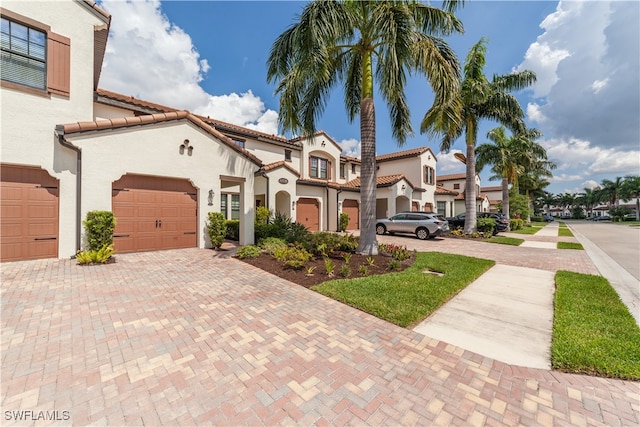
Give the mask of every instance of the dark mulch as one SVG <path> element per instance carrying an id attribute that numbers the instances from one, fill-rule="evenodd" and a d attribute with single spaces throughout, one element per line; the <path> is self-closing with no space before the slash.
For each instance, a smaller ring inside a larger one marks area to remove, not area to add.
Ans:
<path id="1" fill-rule="evenodd" d="M 345 263 L 344 258 L 336 256 L 331 258 L 335 266 L 334 272 L 333 276 L 328 276 L 326 272 L 324 259 L 320 258 L 307 262 L 305 268 L 298 270 L 283 267 L 273 256 L 266 254 L 262 254 L 257 258 L 241 260 L 247 263 L 292 282 L 308 288 L 319 284 L 326 281 L 345 278 L 340 271 Z M 357 278 L 362 276 L 359 270 L 359 266 L 366 265 L 368 270 L 368 276 L 390 273 L 389 265 L 392 260 L 391 256 L 383 255 L 374 256 L 374 264 L 372 267 L 368 261 L 369 256 L 353 254 L 349 262 L 350 274 L 347 278 Z M 409 267 L 415 260 L 415 254 L 412 253 L 409 259 L 399 263 L 399 267 L 394 272 L 401 271 Z M 308 268 L 316 266 L 312 273 L 308 274 Z"/>

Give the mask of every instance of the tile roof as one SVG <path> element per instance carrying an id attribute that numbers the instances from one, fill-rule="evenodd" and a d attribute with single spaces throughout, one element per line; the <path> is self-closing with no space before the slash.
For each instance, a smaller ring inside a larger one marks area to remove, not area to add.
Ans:
<path id="1" fill-rule="evenodd" d="M 441 186 L 436 186 L 435 193 L 437 195 L 450 195 L 457 196 L 459 193 L 460 192 L 448 189 L 447 189 Z"/>
<path id="2" fill-rule="evenodd" d="M 111 15 L 105 10 L 99 6 L 96 2 L 89 0 L 84 0 L 84 4 L 88 6 L 88 7 L 96 12 L 103 17 L 106 21 L 110 21 L 111 19 Z"/>
<path id="3" fill-rule="evenodd" d="M 459 173 L 459 174 L 439 175 L 437 177 L 437 181 L 446 181 L 464 179 L 466 178 L 466 173 Z"/>
<path id="4" fill-rule="evenodd" d="M 377 176 L 376 181 L 377 187 L 386 187 L 391 186 L 395 184 L 404 179 L 411 187 L 417 190 L 415 186 L 402 174 L 393 174 L 395 175 Z M 350 181 L 343 185 L 344 187 L 349 188 L 361 188 L 361 183 L 360 176 Z"/>
<path id="5" fill-rule="evenodd" d="M 156 114 L 91 121 L 70 123 L 56 126 L 56 132 L 63 135 L 67 135 L 76 133 L 93 132 L 160 123 L 187 120 L 219 140 L 226 145 L 258 165 L 262 167 L 262 161 L 254 155 L 237 145 L 232 140 L 222 133 L 206 123 L 196 116 L 187 111 L 183 110 Z"/>
<path id="6" fill-rule="evenodd" d="M 432 154 L 435 160 L 435 156 L 429 147 L 421 147 L 413 149 L 407 150 L 376 156 L 376 161 L 379 162 L 389 161 L 396 160 L 413 157 L 423 154 L 428 151 Z"/>
<path id="7" fill-rule="evenodd" d="M 301 144 L 292 141 L 280 136 L 266 133 L 251 129 L 212 118 L 203 116 L 198 116 L 204 121 L 214 126 L 222 131 L 233 131 L 244 134 L 248 134 L 259 138 L 260 137 L 267 138 L 267 139 L 291 145 L 297 148 L 300 148 Z"/>
<path id="8" fill-rule="evenodd" d="M 178 111 L 177 109 L 143 100 L 137 98 L 98 88 L 95 93 L 94 100 L 100 103 L 106 103 L 100 97 L 126 104 L 122 107 L 133 106 L 145 109 L 145 111 L 152 110 L 155 112 L 165 112 Z"/>
<path id="9" fill-rule="evenodd" d="M 341 160 L 344 160 L 348 162 L 358 163 L 359 164 L 361 163 L 361 159 L 359 158 L 348 156 L 341 154 L 340 157 Z"/>
<path id="10" fill-rule="evenodd" d="M 299 175 L 301 174 L 288 164 L 288 162 L 284 161 L 280 161 L 272 163 L 271 163 L 264 166 L 263 171 L 267 172 L 283 167 L 291 172 L 297 176 L 301 176 Z"/>
<path id="11" fill-rule="evenodd" d="M 502 191 L 502 187 L 500 186 L 492 186 L 490 187 L 481 187 L 481 191 L 485 192 Z"/>

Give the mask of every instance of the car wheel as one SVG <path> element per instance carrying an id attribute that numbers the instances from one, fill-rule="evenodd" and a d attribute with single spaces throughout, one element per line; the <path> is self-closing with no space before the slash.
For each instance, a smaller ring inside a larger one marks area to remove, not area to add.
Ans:
<path id="1" fill-rule="evenodd" d="M 376 227 L 376 232 L 378 235 L 382 235 L 385 234 L 386 230 L 386 227 L 384 225 L 380 224 L 379 223 Z"/>
<path id="2" fill-rule="evenodd" d="M 415 235 L 416 233 L 417 238 L 421 240 L 425 240 L 429 238 L 429 231 L 425 228 L 420 228 L 418 229 L 417 229 Z"/>

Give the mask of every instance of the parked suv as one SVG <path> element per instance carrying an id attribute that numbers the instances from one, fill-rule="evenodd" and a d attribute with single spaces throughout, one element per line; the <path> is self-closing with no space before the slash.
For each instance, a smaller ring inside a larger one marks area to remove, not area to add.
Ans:
<path id="1" fill-rule="evenodd" d="M 417 238 L 422 240 L 448 234 L 449 230 L 449 226 L 448 222 L 443 216 L 436 213 L 426 212 L 401 212 L 387 219 L 377 219 L 376 232 L 381 235 L 387 233 L 391 234 L 398 233 L 408 233 L 415 234 Z"/>
<path id="2" fill-rule="evenodd" d="M 477 212 L 477 218 L 491 218 L 495 220 L 494 234 L 500 232 L 504 232 L 509 230 L 510 221 L 501 213 L 481 212 Z M 463 228 L 465 223 L 466 213 L 461 213 L 454 217 L 446 218 L 451 228 Z"/>

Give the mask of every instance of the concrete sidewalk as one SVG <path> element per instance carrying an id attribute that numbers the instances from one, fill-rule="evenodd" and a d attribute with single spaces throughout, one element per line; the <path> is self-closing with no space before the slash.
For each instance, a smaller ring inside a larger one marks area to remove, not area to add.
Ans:
<path id="1" fill-rule="evenodd" d="M 554 273 L 535 269 L 502 265 L 496 265 L 462 291 L 448 303 L 413 329 L 417 332 L 509 364 L 533 368 L 550 369 L 550 351 L 553 317 Z"/>

